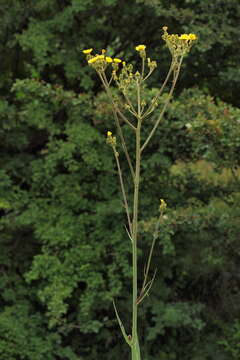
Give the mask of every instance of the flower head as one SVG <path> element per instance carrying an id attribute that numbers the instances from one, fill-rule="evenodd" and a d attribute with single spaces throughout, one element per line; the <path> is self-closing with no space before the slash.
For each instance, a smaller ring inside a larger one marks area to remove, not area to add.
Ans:
<path id="1" fill-rule="evenodd" d="M 178 38 L 181 40 L 189 40 L 189 35 L 187 34 L 183 34 Z"/>
<path id="2" fill-rule="evenodd" d="M 82 51 L 84 54 L 90 54 L 93 50 L 91 47 L 90 49 L 86 49 Z"/>
<path id="3" fill-rule="evenodd" d="M 179 36 L 179 39 L 182 40 L 196 40 L 197 38 L 197 36 L 196 35 L 191 33 L 192 34 L 183 34 Z"/>
<path id="4" fill-rule="evenodd" d="M 114 63 L 121 63 L 122 61 L 122 60 L 118 58 L 115 58 L 113 59 Z"/>
<path id="5" fill-rule="evenodd" d="M 91 64 L 95 63 L 98 59 L 98 56 L 96 56 L 88 60 L 88 63 Z"/>
<path id="6" fill-rule="evenodd" d="M 136 51 L 141 52 L 139 51 L 144 51 L 146 48 L 146 46 L 144 45 L 139 45 L 135 47 Z"/>
<path id="7" fill-rule="evenodd" d="M 111 131 L 107 131 L 107 137 L 111 137 L 112 136 L 112 132 Z"/>
<path id="8" fill-rule="evenodd" d="M 108 55 L 105 59 L 107 63 L 112 63 L 113 61 L 114 60 L 110 57 Z"/>
<path id="9" fill-rule="evenodd" d="M 91 64 L 92 64 L 99 60 L 99 56 L 96 56 L 88 60 L 88 63 Z"/>
<path id="10" fill-rule="evenodd" d="M 104 55 L 97 55 L 93 57 L 88 60 L 88 63 L 91 64 L 92 64 L 100 60 L 103 61 L 104 61 L 105 57 Z"/>
<path id="11" fill-rule="evenodd" d="M 196 40 L 197 38 L 197 36 L 195 34 L 191 33 L 189 35 L 189 39 L 192 40 Z"/>

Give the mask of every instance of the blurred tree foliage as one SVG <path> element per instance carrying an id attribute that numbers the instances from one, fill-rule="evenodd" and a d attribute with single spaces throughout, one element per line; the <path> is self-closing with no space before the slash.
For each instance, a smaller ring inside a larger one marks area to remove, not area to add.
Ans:
<path id="1" fill-rule="evenodd" d="M 106 129 L 114 130 L 111 109 L 95 75 L 86 65 L 80 51 L 85 47 L 107 48 L 110 54 L 135 62 L 133 47 L 139 42 L 148 44 L 150 54 L 160 65 L 152 82 L 146 90 L 146 97 L 151 98 L 167 70 L 169 55 L 162 45 L 160 27 L 168 24 L 170 32 L 196 32 L 199 37 L 199 42 L 185 61 L 177 91 L 178 95 L 169 108 L 164 120 L 146 151 L 142 174 L 140 266 L 143 270 L 159 205 L 157 199 L 164 198 L 168 204 L 168 210 L 160 231 L 153 267 L 158 269 L 157 277 L 150 297 L 141 305 L 141 334 L 145 359 L 230 360 L 239 356 L 240 275 L 239 271 L 240 195 L 239 188 L 240 180 L 239 161 L 240 135 L 239 84 L 237 80 L 239 73 L 237 48 L 240 5 L 237 0 L 202 2 L 191 0 L 178 1 L 54 0 L 24 1 L 16 0 L 0 1 L 1 22 L 0 27 L 1 69 L 0 82 L 0 209 L 1 217 L 0 266 L 1 270 L 0 285 L 0 360 L 41 360 L 110 359 L 128 356 L 127 349 L 123 346 L 111 303 L 112 297 L 116 297 L 119 309 L 127 325 L 130 314 L 130 245 L 124 229 L 124 215 L 113 156 L 104 139 Z M 124 129 L 131 150 L 131 133 Z M 146 133 L 152 122 L 145 122 Z"/>

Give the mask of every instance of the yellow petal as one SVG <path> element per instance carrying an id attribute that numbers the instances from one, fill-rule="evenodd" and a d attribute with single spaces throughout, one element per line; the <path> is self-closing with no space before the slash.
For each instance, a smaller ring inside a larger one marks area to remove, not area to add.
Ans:
<path id="1" fill-rule="evenodd" d="M 136 51 L 144 51 L 146 48 L 146 46 L 144 45 L 139 45 L 135 47 Z"/>
<path id="2" fill-rule="evenodd" d="M 98 62 L 99 56 L 96 56 L 88 60 L 88 63 L 91 64 L 95 63 L 97 60 Z"/>
<path id="3" fill-rule="evenodd" d="M 90 49 L 86 49 L 82 51 L 84 54 L 90 54 L 93 50 L 91 47 Z"/>
<path id="4" fill-rule="evenodd" d="M 112 63 L 113 59 L 112 58 L 107 56 L 105 60 L 106 60 L 107 63 Z"/>
<path id="5" fill-rule="evenodd" d="M 181 40 L 189 40 L 189 35 L 187 34 L 183 34 L 178 38 Z"/>
<path id="6" fill-rule="evenodd" d="M 190 33 L 189 35 L 189 39 L 192 40 L 196 40 L 197 38 L 198 37 L 194 34 Z"/>

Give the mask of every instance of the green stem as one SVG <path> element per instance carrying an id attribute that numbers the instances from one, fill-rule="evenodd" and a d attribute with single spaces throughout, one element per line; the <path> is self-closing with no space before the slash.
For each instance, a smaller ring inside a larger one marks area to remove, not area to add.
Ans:
<path id="1" fill-rule="evenodd" d="M 132 348 L 131 360 L 141 360 L 140 348 L 138 338 L 137 338 L 135 343 L 132 345 L 131 350 Z"/>
<path id="2" fill-rule="evenodd" d="M 123 179 L 122 174 L 120 163 L 118 157 L 119 155 L 117 151 L 115 146 L 113 146 L 113 150 L 115 158 L 117 164 L 119 179 L 121 187 L 121 189 L 123 197 L 125 210 L 127 215 L 129 230 L 130 235 L 132 235 L 132 228 L 130 216 L 130 212 L 128 203 L 126 193 Z"/>
<path id="3" fill-rule="evenodd" d="M 133 294 L 132 303 L 132 349 L 132 360 L 140 360 L 140 353 L 138 340 L 137 325 L 137 312 L 138 308 L 137 301 L 138 294 L 137 293 L 137 282 L 138 278 L 137 269 L 137 247 L 138 225 L 138 215 L 139 193 L 140 171 L 140 161 L 141 157 L 140 148 L 140 133 L 141 125 L 140 120 L 136 132 L 136 162 L 135 173 L 134 192 L 133 215 L 133 220 L 132 227 L 133 231 L 132 236 L 132 261 L 133 271 L 132 296 Z"/>
<path id="4" fill-rule="evenodd" d="M 133 115 L 136 117 L 137 117 L 137 114 L 132 103 L 129 98 L 126 92 L 123 92 L 123 95 L 127 103 L 130 107 L 131 111 L 130 111 L 132 114 Z"/>
<path id="5" fill-rule="evenodd" d="M 163 216 L 163 212 L 161 211 L 155 227 L 155 230 L 153 235 L 153 239 L 150 250 L 148 258 L 147 263 L 146 269 L 144 275 L 144 279 L 141 291 L 140 292 L 138 303 L 139 305 L 143 298 L 144 296 L 145 298 L 146 289 L 147 285 L 148 275 L 151 263 L 153 252 L 154 247 L 157 239 L 159 235 L 158 236 L 160 221 L 161 221 Z M 150 282 L 150 285 L 152 285 L 152 279 Z M 155 275 L 154 274 L 153 279 L 155 278 Z"/>
<path id="6" fill-rule="evenodd" d="M 141 158 L 141 122 L 140 113 L 141 115 L 140 98 L 140 86 L 138 83 L 138 123 L 136 131 L 136 156 L 135 171 L 134 188 L 133 211 L 133 215 L 132 230 L 133 228 L 132 237 L 132 265 L 133 269 L 132 296 L 133 294 L 132 303 L 132 345 L 131 349 L 132 353 L 132 360 L 141 360 L 139 343 L 138 338 L 137 324 L 138 306 L 137 301 L 138 293 L 137 295 L 138 289 L 137 284 L 138 280 L 137 265 L 137 248 L 138 226 L 138 218 L 139 196 L 140 170 Z"/>
<path id="7" fill-rule="evenodd" d="M 141 76 L 141 80 L 142 82 L 144 78 L 145 68 L 145 57 L 142 57 L 142 67 Z"/>

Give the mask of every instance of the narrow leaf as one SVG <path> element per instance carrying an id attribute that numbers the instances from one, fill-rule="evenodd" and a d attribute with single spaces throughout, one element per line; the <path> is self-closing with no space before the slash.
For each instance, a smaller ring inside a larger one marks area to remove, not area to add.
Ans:
<path id="1" fill-rule="evenodd" d="M 119 316 L 114 300 L 113 299 L 113 304 L 116 316 L 121 330 L 123 336 L 125 340 L 130 347 L 132 346 L 131 342 L 127 335 L 123 324 Z"/>

